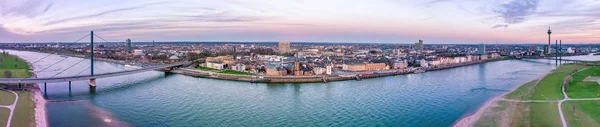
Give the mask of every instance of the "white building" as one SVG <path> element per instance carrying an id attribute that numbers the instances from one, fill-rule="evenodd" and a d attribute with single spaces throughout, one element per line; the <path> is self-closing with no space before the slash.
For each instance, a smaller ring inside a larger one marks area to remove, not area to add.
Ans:
<path id="1" fill-rule="evenodd" d="M 574 53 L 576 52 L 572 49 L 574 48 L 569 47 L 567 49 L 567 53 Z"/>
<path id="2" fill-rule="evenodd" d="M 331 65 L 327 65 L 326 68 L 326 74 L 331 75 L 332 74 L 332 70 L 333 66 Z"/>
<path id="3" fill-rule="evenodd" d="M 223 63 L 211 62 L 207 62 L 206 65 L 206 67 L 211 68 L 217 69 L 221 70 L 225 68 L 223 68 L 224 64 Z"/>
<path id="4" fill-rule="evenodd" d="M 246 66 L 243 64 L 233 64 L 231 67 L 231 69 L 236 71 L 245 72 L 246 70 Z"/>
<path id="5" fill-rule="evenodd" d="M 427 60 L 422 59 L 421 61 L 420 59 L 418 63 L 420 63 L 420 66 L 423 67 L 428 67 L 428 63 Z"/>
<path id="6" fill-rule="evenodd" d="M 139 56 L 144 55 L 144 54 L 143 50 L 137 49 L 135 50 L 133 50 L 133 54 L 137 56 Z"/>

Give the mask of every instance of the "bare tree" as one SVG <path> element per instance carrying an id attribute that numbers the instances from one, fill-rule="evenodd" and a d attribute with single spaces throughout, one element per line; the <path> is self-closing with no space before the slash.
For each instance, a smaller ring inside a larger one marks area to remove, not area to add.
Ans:
<path id="1" fill-rule="evenodd" d="M 4 72 L 5 78 L 12 78 L 12 72 L 8 70 L 5 70 Z"/>

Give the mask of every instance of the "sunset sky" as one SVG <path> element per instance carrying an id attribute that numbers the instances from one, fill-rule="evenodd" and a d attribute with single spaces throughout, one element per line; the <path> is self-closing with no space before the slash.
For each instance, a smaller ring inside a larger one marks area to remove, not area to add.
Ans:
<path id="1" fill-rule="evenodd" d="M 265 41 L 320 42 L 375 42 L 398 43 L 414 43 L 421 39 L 428 43 L 534 43 L 547 43 L 547 31 L 549 24 L 553 31 L 553 39 L 562 39 L 564 43 L 593 43 L 600 42 L 600 0 L 513 0 L 347 0 L 140 0 L 0 0 L 0 42 L 72 42 L 88 34 L 91 30 L 109 41 L 125 41 L 128 37 L 135 41 L 224 41 L 247 42 Z"/>

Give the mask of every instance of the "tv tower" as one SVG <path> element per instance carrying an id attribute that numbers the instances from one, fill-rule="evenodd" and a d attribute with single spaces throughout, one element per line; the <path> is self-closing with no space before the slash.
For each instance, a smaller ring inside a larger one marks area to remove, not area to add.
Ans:
<path id="1" fill-rule="evenodd" d="M 545 53 L 550 54 L 551 54 L 551 33 L 552 33 L 549 25 L 549 28 L 547 32 L 548 34 L 548 45 L 546 50 L 548 51 Z"/>

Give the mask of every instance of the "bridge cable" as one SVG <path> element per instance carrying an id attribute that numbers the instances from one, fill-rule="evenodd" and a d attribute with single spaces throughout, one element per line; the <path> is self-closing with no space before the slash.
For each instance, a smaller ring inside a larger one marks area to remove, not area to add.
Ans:
<path id="1" fill-rule="evenodd" d="M 66 58 L 65 58 L 57 62 L 56 62 L 53 64 L 45 68 L 40 71 L 35 71 L 38 72 L 42 72 L 47 69 L 65 60 L 69 58 L 68 57 Z"/>
<path id="2" fill-rule="evenodd" d="M 44 57 L 33 62 L 30 62 L 33 64 L 38 62 L 54 54 L 49 54 Z M 88 34 L 79 39 L 73 42 L 74 43 L 76 43 L 85 38 L 89 36 L 91 34 Z"/>
<path id="3" fill-rule="evenodd" d="M 110 65 L 121 70 L 125 71 L 125 69 L 123 68 L 121 68 L 117 66 L 112 63 L 107 63 Z"/>
<path id="4" fill-rule="evenodd" d="M 108 41 L 103 38 L 97 34 L 95 34 L 93 35 L 99 38 L 104 41 L 106 42 L 104 43 L 112 43 Z M 111 63 L 109 63 L 110 65 L 117 68 L 121 70 L 126 70 L 124 69 L 114 65 Z"/>
<path id="5" fill-rule="evenodd" d="M 30 62 L 33 64 L 38 62 L 54 54 L 48 54 L 48 55 L 44 57 L 33 62 Z"/>
<path id="6" fill-rule="evenodd" d="M 73 67 L 76 65 L 77 65 L 87 59 L 82 59 L 81 61 L 77 62 L 77 63 L 72 65 L 72 66 L 69 67 L 54 75 L 49 78 L 52 78 L 60 74 Z"/>
<path id="7" fill-rule="evenodd" d="M 109 72 L 105 70 L 98 67 L 94 68 L 97 69 L 98 69 L 105 73 L 109 73 Z"/>
<path id="8" fill-rule="evenodd" d="M 89 34 L 86 35 L 79 39 L 73 42 L 73 43 L 77 43 L 81 40 L 91 35 Z"/>
<path id="9" fill-rule="evenodd" d="M 104 41 L 106 42 L 104 43 L 111 43 L 108 41 L 96 34 L 93 35 L 99 38 Z"/>
<path id="10" fill-rule="evenodd" d="M 91 68 L 92 67 L 89 67 L 85 69 L 76 74 L 75 76 L 78 76 L 82 73 Z"/>

